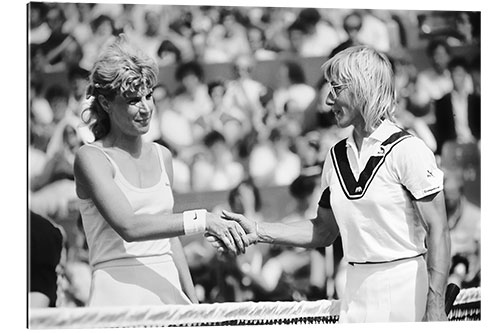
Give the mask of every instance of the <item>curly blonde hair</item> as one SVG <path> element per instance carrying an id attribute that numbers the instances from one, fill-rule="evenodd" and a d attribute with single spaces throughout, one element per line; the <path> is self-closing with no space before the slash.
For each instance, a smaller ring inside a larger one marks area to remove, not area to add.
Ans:
<path id="1" fill-rule="evenodd" d="M 354 46 L 341 51 L 322 65 L 324 76 L 327 81 L 334 81 L 338 83 L 346 84 L 352 100 L 352 106 L 359 110 L 365 122 L 365 129 L 370 132 L 374 130 L 385 118 L 394 121 L 394 113 L 396 106 L 396 95 L 393 70 L 388 58 L 383 54 L 368 46 Z"/>
<path id="2" fill-rule="evenodd" d="M 96 140 L 97 140 L 107 135 L 110 129 L 110 121 L 109 116 L 102 107 L 98 100 L 99 95 L 103 96 L 108 100 L 112 102 L 117 95 L 124 96 L 137 93 L 146 95 L 158 82 L 159 69 L 157 63 L 150 57 L 143 53 L 137 48 L 131 45 L 124 34 L 120 34 L 113 43 L 102 52 L 93 67 L 90 74 L 87 90 L 87 96 L 91 101 L 89 106 L 82 114 L 83 121 L 90 126 Z"/>

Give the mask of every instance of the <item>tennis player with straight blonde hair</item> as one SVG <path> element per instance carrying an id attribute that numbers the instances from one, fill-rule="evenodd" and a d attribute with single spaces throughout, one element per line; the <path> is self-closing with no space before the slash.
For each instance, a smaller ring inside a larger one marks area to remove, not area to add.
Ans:
<path id="1" fill-rule="evenodd" d="M 392 69 L 386 56 L 369 47 L 354 46 L 337 54 L 322 66 L 325 77 L 332 87 L 326 100 L 340 128 L 353 127 L 352 134 L 332 147 L 327 154 L 322 171 L 322 196 L 318 204 L 317 216 L 310 220 L 291 223 L 271 223 L 251 221 L 242 215 L 226 212 L 223 217 L 239 222 L 248 234 L 250 241 L 306 247 L 321 247 L 331 245 L 340 232 L 347 267 L 345 293 L 341 300 L 340 323 L 383 322 L 446 321 L 445 306 L 445 292 L 450 260 L 450 242 L 443 197 L 443 172 L 438 168 L 433 154 L 421 140 L 396 126 L 393 119 L 396 102 Z M 223 243 L 215 237 L 210 237 L 213 247 L 224 248 Z"/>

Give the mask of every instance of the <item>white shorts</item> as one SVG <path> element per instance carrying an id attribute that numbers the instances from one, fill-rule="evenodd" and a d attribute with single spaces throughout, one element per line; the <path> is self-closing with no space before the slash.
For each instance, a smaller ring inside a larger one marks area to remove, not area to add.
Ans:
<path id="1" fill-rule="evenodd" d="M 428 288 L 428 277 L 425 259 L 421 255 L 419 257 L 397 261 L 391 263 L 346 265 L 346 283 L 344 296 L 341 300 L 340 323 L 398 322 L 416 322 L 421 321 L 425 313 Z"/>
<path id="2" fill-rule="evenodd" d="M 161 257 L 155 257 L 135 259 L 122 259 L 99 265 L 94 270 L 92 274 L 92 280 L 89 301 L 89 306 L 128 306 L 151 305 L 180 304 L 191 304 L 191 302 L 182 290 L 177 269 L 170 255 Z"/>

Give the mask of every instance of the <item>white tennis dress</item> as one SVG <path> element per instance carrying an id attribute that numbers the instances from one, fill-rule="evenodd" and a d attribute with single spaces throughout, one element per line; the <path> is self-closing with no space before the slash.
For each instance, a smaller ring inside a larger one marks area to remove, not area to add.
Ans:
<path id="1" fill-rule="evenodd" d="M 100 213 L 91 199 L 80 200 L 80 212 L 82 216 L 83 226 L 89 248 L 89 260 L 93 270 L 89 306 L 125 306 L 179 304 L 191 304 L 190 300 L 183 292 L 181 288 L 178 271 L 174 263 L 169 239 L 163 239 L 147 241 L 127 242 L 110 226 Z M 135 214 L 148 214 L 171 213 L 174 201 L 170 183 L 164 165 L 160 147 L 155 144 L 161 169 L 161 176 L 158 183 L 148 188 L 139 188 L 132 185 L 124 178 L 117 165 L 109 155 L 98 146 L 90 145 L 102 151 L 110 162 L 115 171 L 114 181 L 127 198 Z"/>

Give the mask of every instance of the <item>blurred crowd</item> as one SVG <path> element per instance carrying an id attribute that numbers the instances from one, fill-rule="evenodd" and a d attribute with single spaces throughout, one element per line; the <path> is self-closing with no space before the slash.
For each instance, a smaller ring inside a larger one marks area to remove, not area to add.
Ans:
<path id="1" fill-rule="evenodd" d="M 70 222 L 76 236 L 69 240 L 62 227 L 63 251 L 58 269 L 58 306 L 82 306 L 86 304 L 90 279 L 86 245 L 79 220 L 72 165 L 75 152 L 82 144 L 93 141 L 93 135 L 84 123 L 87 76 L 99 52 L 121 32 L 163 66 L 175 66 L 176 89 L 160 82 L 153 92 L 156 109 L 146 140 L 160 143 L 172 150 L 175 179 L 173 190 L 177 193 L 227 191 L 227 203 L 206 209 L 229 209 L 256 218 L 263 218 L 260 189 L 270 186 L 282 186 L 294 200 L 293 209 L 282 214 L 288 220 L 313 217 L 318 199 L 319 175 L 328 149 L 351 131 L 337 126 L 324 101 L 329 88 L 321 76 L 313 85 L 306 81 L 306 70 L 295 57 L 330 57 L 351 45 L 368 44 L 387 54 L 393 65 L 399 103 L 396 112 L 399 125 L 422 139 L 433 150 L 445 176 L 446 205 L 452 240 L 451 281 L 462 287 L 480 286 L 480 200 L 466 192 L 473 184 L 479 187 L 480 139 L 480 52 L 472 56 L 454 53 L 454 47 L 480 45 L 477 17 L 471 12 L 454 12 L 448 28 L 441 35 L 424 40 L 429 67 L 419 70 L 411 56 L 407 27 L 398 11 L 369 10 L 191 6 L 161 6 L 128 4 L 46 3 L 31 2 L 29 10 L 30 77 L 29 104 L 29 176 L 30 210 L 58 224 Z M 203 241 L 188 243 L 185 249 L 200 301 L 213 302 L 257 300 L 309 300 L 341 297 L 343 268 L 341 244 L 328 248 L 309 250 L 261 245 L 251 247 L 244 256 L 233 258 L 220 256 Z M 274 72 L 278 83 L 276 87 L 267 86 L 252 75 L 260 61 L 279 60 Z M 230 79 L 205 79 L 204 64 L 227 63 L 233 75 Z M 44 75 L 53 72 L 65 73 L 68 84 L 45 85 Z M 427 24 L 423 22 L 412 29 L 426 30 Z"/>

